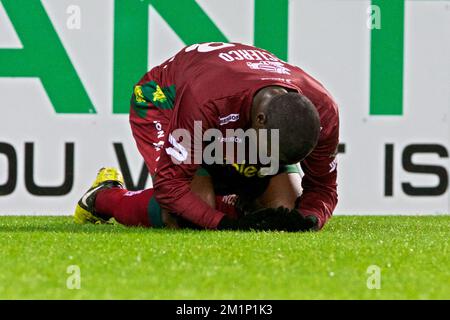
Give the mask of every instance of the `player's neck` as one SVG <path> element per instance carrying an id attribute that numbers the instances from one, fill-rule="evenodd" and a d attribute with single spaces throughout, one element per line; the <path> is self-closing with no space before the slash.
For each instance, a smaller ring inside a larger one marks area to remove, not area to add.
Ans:
<path id="1" fill-rule="evenodd" d="M 253 99 L 251 114 L 252 124 L 257 114 L 261 112 L 265 113 L 267 109 L 268 105 L 272 98 L 278 95 L 283 94 L 289 92 L 285 88 L 278 86 L 268 86 L 258 90 Z"/>

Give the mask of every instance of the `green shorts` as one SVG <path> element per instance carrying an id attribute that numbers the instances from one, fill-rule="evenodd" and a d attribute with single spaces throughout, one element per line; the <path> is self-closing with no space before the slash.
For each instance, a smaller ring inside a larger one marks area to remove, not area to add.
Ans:
<path id="1" fill-rule="evenodd" d="M 250 199 L 254 199 L 262 195 L 267 188 L 270 180 L 273 176 L 264 176 L 259 174 L 259 170 L 256 166 L 248 165 L 239 165 L 207 165 L 200 168 L 196 174 L 200 176 L 210 176 L 213 180 L 214 190 L 216 194 L 221 195 L 236 194 Z M 295 165 L 289 165 L 281 166 L 277 174 L 288 173 L 300 174 L 300 170 L 298 165 L 294 164 Z"/>

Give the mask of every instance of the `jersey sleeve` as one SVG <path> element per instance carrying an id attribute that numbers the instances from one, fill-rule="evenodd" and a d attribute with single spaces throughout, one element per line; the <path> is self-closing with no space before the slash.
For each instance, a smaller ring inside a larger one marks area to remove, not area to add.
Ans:
<path id="1" fill-rule="evenodd" d="M 154 186 L 156 199 L 162 208 L 174 213 L 204 228 L 215 229 L 225 214 L 211 207 L 194 193 L 190 189 L 190 184 L 196 172 L 200 166 L 201 158 L 197 153 L 202 151 L 202 138 L 204 130 L 214 126 L 214 108 L 204 105 L 188 92 L 184 92 L 180 98 L 179 104 L 174 111 L 168 130 L 169 134 L 166 139 L 154 180 Z"/>
<path id="2" fill-rule="evenodd" d="M 297 204 L 297 209 L 306 216 L 313 215 L 317 217 L 319 224 L 318 226 L 320 230 L 331 216 L 338 202 L 337 187 L 337 162 L 336 158 L 339 139 L 339 120 L 336 108 L 336 113 L 332 114 L 328 121 L 329 125 L 323 124 L 323 130 L 327 131 L 314 150 L 301 164 L 304 175 L 302 179 L 302 184 L 303 192 Z"/>

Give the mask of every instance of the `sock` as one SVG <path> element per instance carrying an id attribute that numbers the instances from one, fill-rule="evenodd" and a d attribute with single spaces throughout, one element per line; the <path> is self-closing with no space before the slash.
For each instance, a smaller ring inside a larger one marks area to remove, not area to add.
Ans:
<path id="1" fill-rule="evenodd" d="M 129 191 L 125 189 L 117 188 L 101 190 L 97 195 L 95 201 L 95 209 L 98 213 L 112 217 L 113 217 L 121 224 L 129 226 L 139 226 L 150 227 L 152 224 L 149 218 L 148 210 L 150 201 L 153 195 L 153 189 L 149 189 L 137 191 Z"/>
<path id="2" fill-rule="evenodd" d="M 235 208 L 235 204 L 237 199 L 237 195 L 232 194 L 230 195 L 216 195 L 216 209 L 226 214 L 229 218 L 236 219 L 239 217 L 239 214 Z"/>
<path id="3" fill-rule="evenodd" d="M 152 198 L 154 191 L 152 188 L 138 191 L 130 191 L 120 188 L 110 188 L 98 192 L 95 201 L 95 209 L 99 214 L 114 218 L 121 224 L 129 226 L 138 226 L 151 227 L 152 223 L 149 218 L 149 204 Z M 224 213 L 229 217 L 234 219 L 238 219 L 238 212 L 236 211 L 234 206 L 236 199 L 236 195 L 227 195 L 223 196 L 216 196 L 216 209 Z M 155 210 L 159 210 L 157 204 Z"/>

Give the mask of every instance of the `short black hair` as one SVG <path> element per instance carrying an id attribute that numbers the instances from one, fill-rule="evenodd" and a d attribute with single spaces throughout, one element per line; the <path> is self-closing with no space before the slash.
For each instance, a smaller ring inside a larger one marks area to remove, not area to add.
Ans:
<path id="1" fill-rule="evenodd" d="M 279 159 L 280 163 L 292 164 L 303 160 L 316 146 L 319 138 L 320 130 L 320 118 L 317 110 L 313 103 L 304 95 L 294 92 L 288 92 L 274 97 L 269 103 L 266 112 L 266 129 L 279 129 Z"/>

